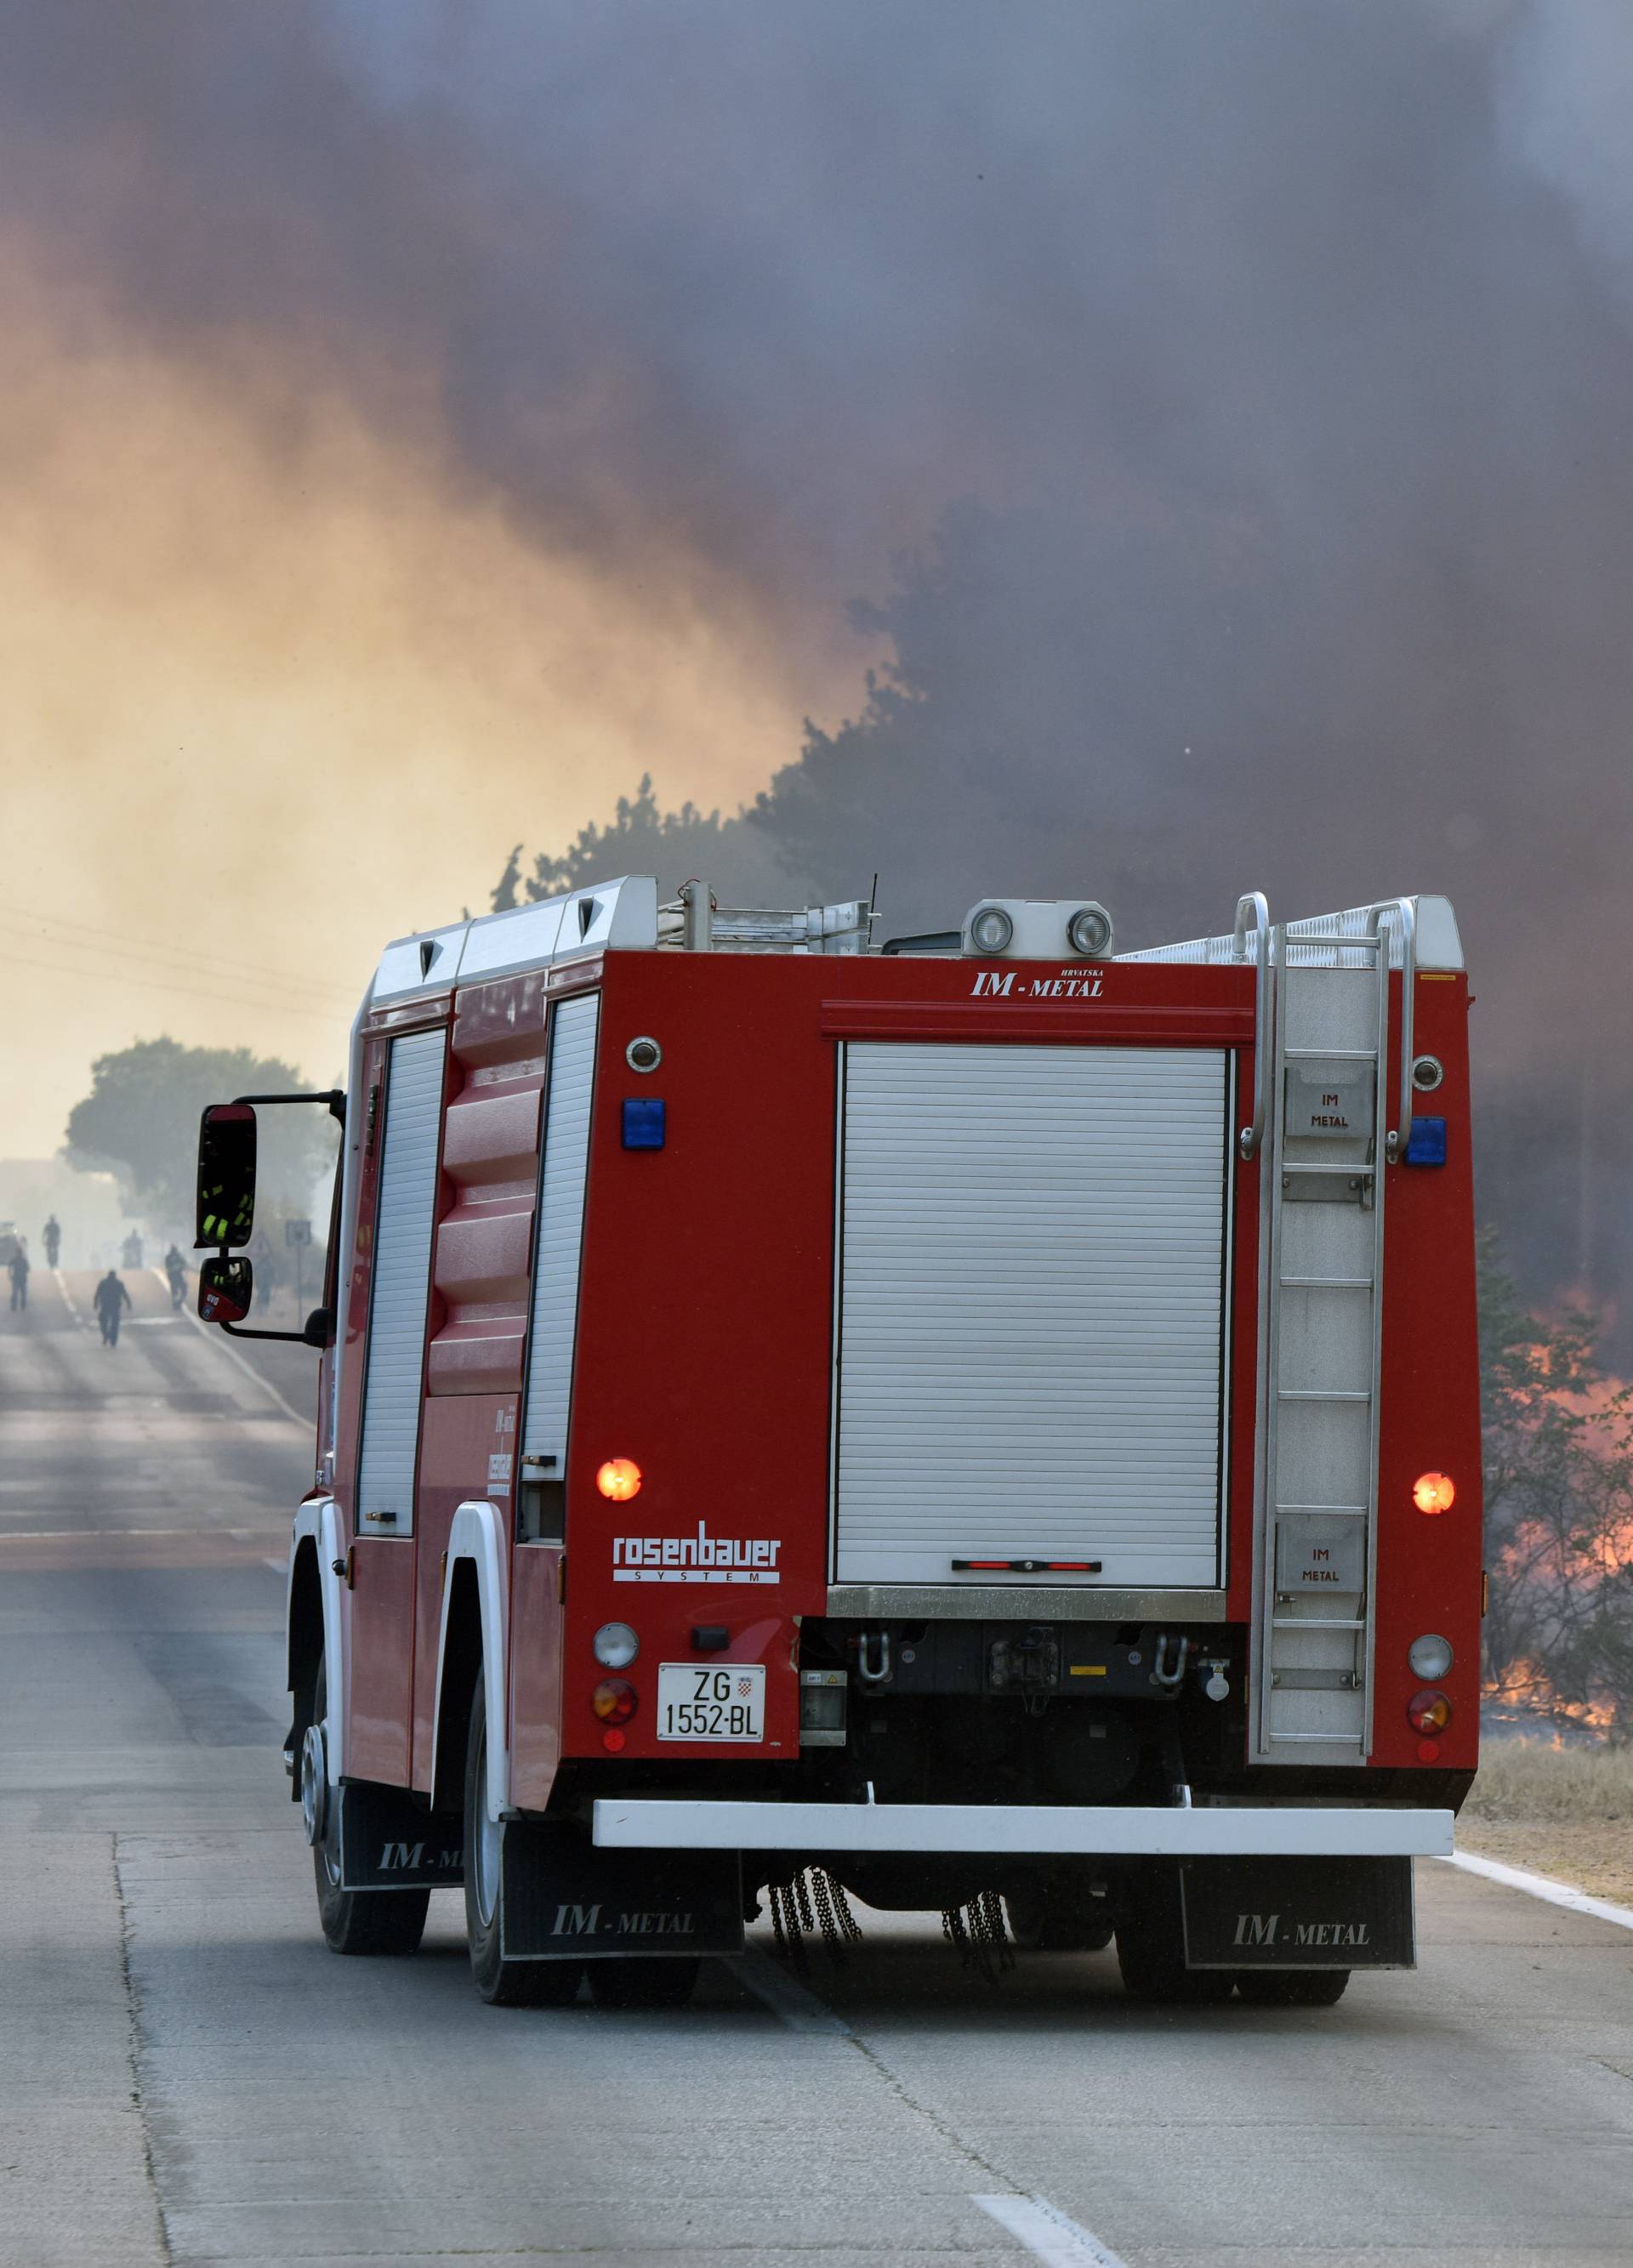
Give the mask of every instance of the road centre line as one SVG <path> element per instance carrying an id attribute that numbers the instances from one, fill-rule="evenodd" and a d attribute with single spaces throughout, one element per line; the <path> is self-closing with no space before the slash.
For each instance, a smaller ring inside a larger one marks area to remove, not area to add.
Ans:
<path id="1" fill-rule="evenodd" d="M 725 1957 L 724 1965 L 738 1982 L 794 2032 L 851 2038 L 851 2028 L 816 1996 L 757 1948 L 751 1947 L 740 1955 Z"/>
<path id="2" fill-rule="evenodd" d="M 1029 2251 L 1050 2268 L 1126 2268 L 1126 2263 L 1096 2237 L 1043 2198 L 1007 2194 L 975 2195 L 970 2200 L 1020 2240 Z"/>
<path id="3" fill-rule="evenodd" d="M 1633 1909 L 1592 1896 L 1563 1881 L 1470 1853 L 1456 1852 L 1438 1860 L 1571 1911 L 1578 1912 L 1633 1931 Z"/>
<path id="4" fill-rule="evenodd" d="M 85 1318 L 69 1290 L 64 1274 L 60 1267 L 53 1267 L 50 1271 L 75 1328 L 82 1330 L 87 1328 Z"/>

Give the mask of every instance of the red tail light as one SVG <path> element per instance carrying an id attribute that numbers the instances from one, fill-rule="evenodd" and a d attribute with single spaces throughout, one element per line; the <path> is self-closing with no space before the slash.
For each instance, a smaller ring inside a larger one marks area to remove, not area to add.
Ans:
<path id="1" fill-rule="evenodd" d="M 1407 1707 L 1408 1719 L 1415 1730 L 1425 1735 L 1436 1734 L 1443 1731 L 1450 1721 L 1452 1714 L 1452 1704 L 1445 1693 L 1435 1689 L 1425 1688 L 1414 1694 Z"/>
<path id="2" fill-rule="evenodd" d="M 627 1721 L 635 1712 L 638 1706 L 638 1694 L 632 1684 L 621 1677 L 603 1681 L 595 1687 L 591 1696 L 591 1705 L 595 1714 L 603 1723 L 615 1726 Z"/>

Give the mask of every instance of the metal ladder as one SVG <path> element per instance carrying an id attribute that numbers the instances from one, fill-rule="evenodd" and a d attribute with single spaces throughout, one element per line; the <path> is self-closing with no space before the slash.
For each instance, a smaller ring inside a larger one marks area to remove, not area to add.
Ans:
<path id="1" fill-rule="evenodd" d="M 1371 908 L 1365 933 L 1334 936 L 1301 924 L 1269 930 L 1260 897 L 1238 910 L 1238 946 L 1244 951 L 1252 910 L 1261 990 L 1258 1064 L 1267 1070 L 1241 1148 L 1263 1155 L 1261 1190 L 1269 1226 L 1261 1270 L 1261 1379 L 1252 1741 L 1256 1761 L 1363 1764 L 1371 1748 L 1385 1164 L 1405 1151 L 1409 1131 L 1415 910 L 1408 901 Z M 1401 1125 L 1390 1131 L 1385 1113 L 1391 937 L 1399 936 L 1403 979 Z"/>

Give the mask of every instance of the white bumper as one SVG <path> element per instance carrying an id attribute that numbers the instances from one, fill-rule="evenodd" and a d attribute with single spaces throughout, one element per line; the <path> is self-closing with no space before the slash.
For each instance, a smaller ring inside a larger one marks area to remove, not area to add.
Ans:
<path id="1" fill-rule="evenodd" d="M 1344 1807 L 1178 1808 L 831 1804 L 632 1798 L 595 1800 L 592 1839 L 601 1846 L 658 1848 L 1108 1856 L 1448 1856 L 1453 1849 L 1453 1815 L 1447 1810 Z"/>

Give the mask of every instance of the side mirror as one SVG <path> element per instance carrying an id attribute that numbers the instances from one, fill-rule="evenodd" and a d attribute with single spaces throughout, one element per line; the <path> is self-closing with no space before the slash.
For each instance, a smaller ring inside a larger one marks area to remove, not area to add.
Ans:
<path id="1" fill-rule="evenodd" d="M 242 1322 L 251 1312 L 254 1282 L 252 1263 L 248 1258 L 220 1256 L 204 1259 L 200 1267 L 197 1312 L 203 1321 L 218 1324 Z"/>
<path id="2" fill-rule="evenodd" d="M 253 1232 L 256 1173 L 256 1123 L 254 1108 L 245 1102 L 207 1107 L 201 1120 L 196 1191 L 196 1250 L 248 1244 Z"/>
<path id="3" fill-rule="evenodd" d="M 312 1311 L 307 1316 L 301 1335 L 305 1344 L 323 1351 L 331 1344 L 334 1334 L 334 1318 L 332 1311 L 325 1307 Z"/>

